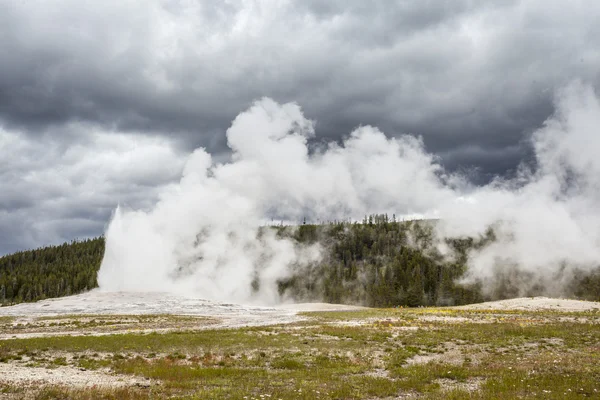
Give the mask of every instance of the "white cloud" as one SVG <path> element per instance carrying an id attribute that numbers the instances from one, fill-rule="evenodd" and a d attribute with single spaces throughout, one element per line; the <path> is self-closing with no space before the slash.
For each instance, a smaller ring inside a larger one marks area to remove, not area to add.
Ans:
<path id="1" fill-rule="evenodd" d="M 3 156 L 0 162 L 0 231 L 4 232 L 1 251 L 26 248 L 69 240 L 75 237 L 96 235 L 102 232 L 110 214 L 118 203 L 142 209 L 156 202 L 156 194 L 180 175 L 184 158 L 167 139 L 105 131 L 91 125 L 80 124 L 68 127 L 84 135 L 84 140 L 71 139 L 73 143 L 66 145 L 58 143 L 50 136 L 31 137 L 22 132 L 0 129 L 0 152 Z"/>

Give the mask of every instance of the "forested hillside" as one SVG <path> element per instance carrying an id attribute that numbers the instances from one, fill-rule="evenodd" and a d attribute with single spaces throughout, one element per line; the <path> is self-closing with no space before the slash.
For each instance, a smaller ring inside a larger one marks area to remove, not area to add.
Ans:
<path id="1" fill-rule="evenodd" d="M 562 275 L 550 276 L 528 273 L 506 266 L 493 270 L 493 279 L 466 285 L 459 283 L 466 271 L 468 253 L 484 247 L 496 239 L 491 228 L 482 237 L 444 239 L 452 256 L 443 258 L 434 245 L 434 226 L 438 221 L 417 221 L 397 222 L 384 215 L 375 215 L 367 218 L 361 224 L 337 223 L 322 225 L 303 225 L 298 228 L 278 227 L 279 234 L 306 243 L 318 242 L 324 246 L 326 255 L 321 262 L 308 268 L 301 266 L 293 277 L 280 283 L 280 292 L 298 301 L 319 300 L 336 303 L 359 304 L 376 307 L 411 306 L 435 306 L 456 305 L 518 297 L 545 296 L 562 296 L 587 300 L 600 301 L 600 267 L 591 272 L 577 271 L 572 274 L 566 268 Z"/>
<path id="2" fill-rule="evenodd" d="M 65 296 L 79 293 L 97 287 L 96 277 L 102 258 L 104 250 L 104 238 L 96 238 L 87 240 L 20 252 L 0 258 L 0 303 L 4 305 L 38 300 L 46 298 Z"/>
<path id="3" fill-rule="evenodd" d="M 495 239 L 492 231 L 483 237 L 445 240 L 454 256 L 444 260 L 433 245 L 433 221 L 418 221 L 398 222 L 383 215 L 366 217 L 362 223 L 330 223 L 318 225 L 267 227 L 261 229 L 274 229 L 279 236 L 288 238 L 302 245 L 318 242 L 322 247 L 324 256 L 318 264 L 294 266 L 292 277 L 279 282 L 279 290 L 282 296 L 299 301 L 321 301 L 384 307 L 405 306 L 454 305 L 526 295 L 559 295 L 555 293 L 548 293 L 542 282 L 530 286 L 524 293 L 520 282 L 530 281 L 534 278 L 508 270 L 502 273 L 484 293 L 481 284 L 464 285 L 457 283 L 466 271 L 468 251 L 485 245 Z M 97 287 L 96 275 L 104 253 L 104 238 L 88 240 L 22 252 L 0 258 L 0 303 L 5 305 L 79 293 Z M 600 269 L 592 273 L 578 273 L 564 285 L 562 295 L 589 300 L 600 300 Z"/>
<path id="4" fill-rule="evenodd" d="M 477 244 L 474 240 L 456 240 L 448 242 L 456 253 L 455 262 L 445 262 L 432 246 L 432 228 L 435 221 L 418 221 L 398 222 L 389 220 L 384 214 L 367 217 L 361 224 L 333 223 L 322 225 L 303 225 L 297 228 L 285 227 L 277 228 L 280 236 L 290 236 L 302 243 L 313 243 L 318 241 L 325 249 L 325 256 L 321 262 L 308 268 L 298 266 L 298 272 L 291 278 L 280 283 L 280 292 L 300 301 L 320 300 L 335 303 L 359 304 L 379 307 L 464 304 L 482 301 L 483 297 L 478 285 L 465 286 L 456 284 L 456 280 L 462 276 L 466 269 L 466 249 Z"/>

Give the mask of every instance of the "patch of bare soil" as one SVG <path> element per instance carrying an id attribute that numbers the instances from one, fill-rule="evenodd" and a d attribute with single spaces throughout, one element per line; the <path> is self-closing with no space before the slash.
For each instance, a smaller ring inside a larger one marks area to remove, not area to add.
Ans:
<path id="1" fill-rule="evenodd" d="M 276 308 L 282 310 L 289 310 L 297 312 L 305 312 L 328 311 L 350 311 L 355 310 L 366 309 L 366 307 L 357 306 L 351 305 L 335 304 L 327 303 L 294 303 L 292 304 L 285 304 L 277 306 Z"/>
<path id="2" fill-rule="evenodd" d="M 471 378 L 463 382 L 450 379 L 441 378 L 434 381 L 442 387 L 444 391 L 459 390 L 463 390 L 469 392 L 474 392 L 478 390 L 485 381 L 484 379 L 480 378 Z"/>
<path id="3" fill-rule="evenodd" d="M 68 386 L 73 388 L 98 387 L 106 387 L 113 388 L 131 386 L 147 387 L 150 386 L 150 381 L 146 379 L 131 376 L 115 375 L 104 372 L 87 370 L 68 366 L 62 366 L 57 368 L 51 369 L 40 367 L 28 367 L 5 363 L 0 363 L 0 383 L 16 385 L 21 387 L 29 385 L 35 385 L 39 386 L 50 385 Z"/>
<path id="4" fill-rule="evenodd" d="M 203 327 L 216 328 L 231 328 L 292 323 L 306 319 L 296 314 L 302 311 L 334 311 L 359 309 L 363 307 L 320 303 L 288 304 L 271 307 L 235 304 L 211 301 L 195 297 L 181 296 L 165 293 L 143 292 L 104 292 L 97 289 L 89 292 L 77 295 L 40 301 L 33 303 L 24 303 L 7 307 L 0 307 L 0 316 L 15 316 L 22 320 L 15 324 L 21 324 L 22 331 L 16 337 L 29 337 L 41 334 L 52 335 L 54 331 L 49 327 L 44 329 L 34 328 L 29 332 L 24 325 L 31 323 L 32 318 L 73 315 L 80 316 L 90 315 L 121 316 L 121 321 L 111 325 L 121 325 L 109 328 L 97 327 L 89 330 L 88 334 L 99 334 L 122 333 L 129 330 L 144 331 L 145 325 L 139 323 L 129 327 L 125 315 L 161 315 L 200 316 L 210 318 L 215 323 L 207 324 L 205 319 L 202 324 L 192 321 L 190 326 L 182 326 L 178 319 L 176 329 L 199 329 Z M 151 330 L 169 330 L 173 326 L 163 326 L 159 323 L 151 326 Z M 64 334 L 68 329 L 63 328 L 59 330 Z M 82 327 L 77 327 L 76 331 L 82 331 Z M 162 325 L 168 325 L 167 318 Z M 5 335 L 0 338 L 9 338 Z"/>
<path id="5" fill-rule="evenodd" d="M 271 307 L 234 304 L 210 301 L 198 298 L 161 293 L 105 292 L 96 289 L 83 294 L 0 308 L 0 316 L 14 316 L 15 320 L 9 323 L 0 324 L 0 340 L 65 335 L 79 336 L 84 335 L 97 336 L 126 333 L 170 332 L 180 330 L 194 330 L 287 324 L 304 320 L 298 313 L 304 311 L 340 311 L 360 309 L 364 307 L 322 303 L 287 304 Z"/>
<path id="6" fill-rule="evenodd" d="M 526 310 L 530 311 L 547 310 L 570 312 L 576 312 L 600 310 L 600 302 L 585 301 L 568 299 L 563 299 L 543 297 L 534 297 L 530 298 L 519 298 L 488 302 L 455 307 L 456 309 L 471 310 L 487 309 L 500 310 Z"/>
<path id="7" fill-rule="evenodd" d="M 424 364 L 435 361 L 438 361 L 446 363 L 450 365 L 459 365 L 463 363 L 464 357 L 462 353 L 458 349 L 454 349 L 443 353 L 438 354 L 436 353 L 423 354 L 419 354 L 407 359 L 406 363 L 407 365 Z"/>
<path id="8" fill-rule="evenodd" d="M 459 344 L 451 342 L 447 342 L 438 347 L 437 352 L 426 352 L 422 354 L 418 354 L 406 360 L 406 365 L 426 364 L 432 362 L 438 362 L 450 365 L 462 365 L 466 360 L 467 355 L 471 363 L 475 364 L 479 364 L 479 358 L 483 355 L 481 346 L 475 346 L 464 344 Z"/>
<path id="9" fill-rule="evenodd" d="M 193 316 L 147 315 L 97 315 L 93 316 L 83 315 L 82 316 L 52 317 L 36 317 L 28 316 L 18 317 L 14 321 L 0 325 L 0 340 L 11 339 L 21 339 L 38 337 L 61 336 L 67 335 L 72 336 L 100 336 L 113 334 L 134 333 L 145 333 L 156 332 L 163 333 L 178 330 L 192 330 L 207 329 L 219 324 L 219 320 L 215 318 Z"/>

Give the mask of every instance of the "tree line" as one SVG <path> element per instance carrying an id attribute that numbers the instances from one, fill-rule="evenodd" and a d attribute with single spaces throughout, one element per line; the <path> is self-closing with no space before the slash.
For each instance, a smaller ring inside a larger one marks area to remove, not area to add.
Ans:
<path id="1" fill-rule="evenodd" d="M 515 284 L 529 278 L 525 276 L 512 277 L 500 275 L 494 282 L 494 287 L 483 290 L 482 282 L 467 284 L 459 283 L 467 270 L 468 253 L 494 240 L 493 230 L 477 238 L 460 238 L 446 239 L 446 244 L 452 253 L 452 257 L 442 257 L 434 243 L 434 221 L 398 221 L 385 215 L 372 215 L 365 218 L 362 223 L 336 222 L 295 226 L 271 226 L 260 229 L 274 229 L 277 235 L 291 240 L 299 246 L 319 243 L 323 249 L 323 256 L 318 263 L 294 265 L 290 276 L 277 282 L 281 296 L 298 301 L 320 301 L 383 307 L 407 306 L 411 307 L 457 305 L 513 297 L 521 294 Z M 15 253 L 0 258 L 0 304 L 6 305 L 80 293 L 97 287 L 97 275 L 104 252 L 104 237 Z M 565 285 L 563 295 L 588 300 L 600 300 L 600 268 L 592 272 L 575 274 Z M 543 284 L 531 286 L 524 295 L 547 295 Z M 258 290 L 257 282 L 253 282 L 253 287 Z"/>
<path id="2" fill-rule="evenodd" d="M 455 282 L 466 272 L 466 249 L 475 242 L 456 240 L 449 242 L 458 255 L 453 262 L 444 261 L 433 245 L 433 221 L 415 221 L 399 222 L 384 215 L 368 216 L 362 223 L 335 222 L 321 225 L 304 225 L 297 227 L 278 227 L 278 235 L 291 237 L 300 243 L 320 243 L 324 248 L 324 258 L 317 264 L 306 266 L 298 266 L 297 274 L 279 283 L 280 293 L 299 301 L 321 300 L 325 302 L 359 304 L 376 307 L 450 305 L 478 302 L 484 300 L 479 285 L 460 285 Z"/>
<path id="3" fill-rule="evenodd" d="M 493 268 L 494 278 L 486 282 L 476 280 L 468 284 L 461 281 L 467 271 L 469 252 L 481 249 L 496 239 L 492 227 L 479 237 L 445 238 L 445 244 L 451 255 L 443 257 L 436 245 L 435 228 L 436 220 L 398 221 L 385 215 L 371 215 L 360 223 L 336 222 L 318 225 L 304 225 L 297 227 L 277 227 L 279 235 L 290 237 L 300 243 L 320 243 L 324 248 L 325 257 L 318 263 L 307 266 L 298 266 L 295 274 L 279 283 L 280 294 L 298 301 L 320 300 L 335 303 L 361 304 L 374 307 L 415 306 L 442 306 L 457 305 L 525 296 L 564 296 L 586 300 L 600 301 L 600 266 L 591 272 L 575 271 L 572 275 L 567 268 L 557 276 L 544 276 L 528 273 L 510 265 Z"/>
<path id="4" fill-rule="evenodd" d="M 97 275 L 102 259 L 104 251 L 104 241 L 102 237 L 80 241 L 75 241 L 57 246 L 52 246 L 26 251 L 21 251 L 13 254 L 0 257 L 0 304 L 7 305 L 23 302 L 35 301 L 47 298 L 66 296 L 83 292 L 97 287 Z"/>

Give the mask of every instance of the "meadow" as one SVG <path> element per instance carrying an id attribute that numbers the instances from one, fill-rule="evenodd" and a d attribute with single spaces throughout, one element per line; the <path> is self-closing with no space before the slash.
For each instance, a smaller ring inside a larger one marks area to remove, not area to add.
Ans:
<path id="1" fill-rule="evenodd" d="M 163 398 L 188 399 L 466 399 L 510 399 L 519 398 L 564 399 L 600 398 L 600 312 L 593 310 L 584 312 L 496 310 L 478 310 L 447 308 L 392 308 L 301 313 L 301 321 L 282 325 L 215 330 L 211 319 L 186 316 L 137 316 L 75 315 L 31 318 L 5 317 L 0 320 L 0 377 L 0 391 L 5 398 L 56 399 L 140 399 Z M 61 334 L 61 329 L 81 332 L 78 336 Z"/>

